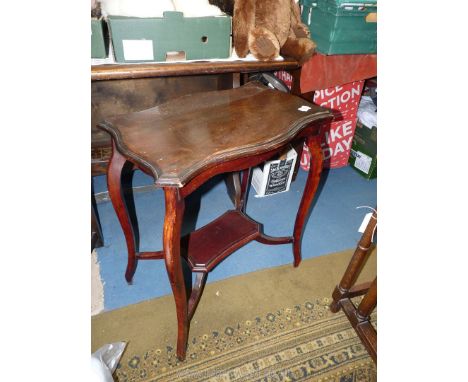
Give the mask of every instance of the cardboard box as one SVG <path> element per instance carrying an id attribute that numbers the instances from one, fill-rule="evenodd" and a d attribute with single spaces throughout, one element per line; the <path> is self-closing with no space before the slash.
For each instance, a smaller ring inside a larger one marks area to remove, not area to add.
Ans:
<path id="1" fill-rule="evenodd" d="M 192 60 L 216 58 L 228 58 L 231 54 L 231 17 L 227 16 L 211 17 L 184 17 L 182 12 L 164 12 L 163 17 L 145 18 L 114 16 L 109 16 L 108 18 L 116 62 L 122 63 L 160 61 L 169 61 L 175 56 L 188 60 Z"/>
<path id="2" fill-rule="evenodd" d="M 107 26 L 104 20 L 100 19 L 91 19 L 91 58 L 106 58 L 108 54 L 109 39 Z"/>
<path id="3" fill-rule="evenodd" d="M 332 110 L 334 117 L 334 121 L 323 123 L 321 127 L 321 145 L 324 158 L 324 168 L 337 168 L 347 166 L 350 153 L 352 141 L 356 125 L 358 105 L 360 101 L 364 83 L 363 80 L 327 89 L 314 91 L 314 103 Z M 310 165 L 310 154 L 305 144 L 300 163 L 302 168 L 308 172 Z"/>
<path id="4" fill-rule="evenodd" d="M 373 126 L 371 130 L 358 122 L 353 141 L 349 160 L 349 164 L 367 179 L 372 179 L 377 177 L 377 128 Z"/>
<path id="5" fill-rule="evenodd" d="M 312 38 L 317 43 L 317 49 L 320 53 L 328 55 L 337 54 L 372 54 L 377 52 L 377 0 L 300 0 L 300 4 L 303 6 L 302 11 L 301 18 L 304 23 L 309 26 Z"/>
<path id="6" fill-rule="evenodd" d="M 252 184 L 257 193 L 256 197 L 262 197 L 288 191 L 289 190 L 294 169 L 297 158 L 297 152 L 290 146 L 287 152 L 278 159 L 265 162 L 263 168 L 257 167 L 253 169 L 252 180 Z"/>

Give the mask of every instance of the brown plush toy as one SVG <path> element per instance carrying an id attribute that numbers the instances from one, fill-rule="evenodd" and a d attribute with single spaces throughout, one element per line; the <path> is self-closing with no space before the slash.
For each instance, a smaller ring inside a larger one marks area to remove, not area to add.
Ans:
<path id="1" fill-rule="evenodd" d="M 310 34 L 308 27 L 301 22 L 299 5 L 293 0 L 234 0 L 233 29 L 234 48 L 239 57 L 245 57 L 249 51 L 259 60 L 272 60 L 280 55 L 294 58 L 302 64 L 310 58 L 315 52 L 316 44 L 309 38 Z"/>

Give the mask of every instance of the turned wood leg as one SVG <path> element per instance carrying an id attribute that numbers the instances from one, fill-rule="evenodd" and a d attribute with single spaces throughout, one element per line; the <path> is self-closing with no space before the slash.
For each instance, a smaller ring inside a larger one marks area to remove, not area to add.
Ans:
<path id="1" fill-rule="evenodd" d="M 163 233 L 163 239 L 165 262 L 175 301 L 178 325 L 177 352 L 177 357 L 181 360 L 185 360 L 189 326 L 187 293 L 183 273 L 180 251 L 180 238 L 181 228 L 184 210 L 184 199 L 180 196 L 179 189 L 169 187 L 164 189 L 165 195 L 165 206 L 166 210 Z"/>
<path id="2" fill-rule="evenodd" d="M 112 156 L 109 163 L 107 171 L 107 182 L 109 195 L 112 203 L 117 215 L 125 236 L 128 254 L 128 259 L 125 277 L 128 283 L 131 283 L 135 272 L 137 263 L 136 252 L 136 245 L 135 236 L 123 194 L 122 183 L 122 173 L 126 160 L 124 156 L 119 153 L 113 141 L 112 150 Z"/>
<path id="3" fill-rule="evenodd" d="M 377 223 L 377 218 L 376 211 L 374 211 L 370 220 L 357 246 L 350 262 L 338 286 L 336 286 L 332 294 L 333 300 L 330 306 L 330 310 L 335 313 L 340 309 L 339 301 L 348 296 L 350 290 L 355 283 L 366 261 L 370 247 L 371 247 L 372 236 Z"/>
<path id="4" fill-rule="evenodd" d="M 293 236 L 294 240 L 293 243 L 294 265 L 296 267 L 298 266 L 301 260 L 301 248 L 302 234 L 310 206 L 313 200 L 319 184 L 321 172 L 322 172 L 323 158 L 319 137 L 314 136 L 312 137 L 308 137 L 306 141 L 310 153 L 311 163 L 306 183 L 297 214 L 295 223 Z"/>
<path id="5" fill-rule="evenodd" d="M 370 315 L 375 308 L 377 304 L 377 278 L 375 278 L 367 292 L 357 308 L 356 317 L 361 321 L 369 320 Z"/>

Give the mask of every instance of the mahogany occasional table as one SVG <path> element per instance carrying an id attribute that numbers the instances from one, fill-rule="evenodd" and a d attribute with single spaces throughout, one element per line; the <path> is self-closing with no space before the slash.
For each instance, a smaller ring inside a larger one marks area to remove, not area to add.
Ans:
<path id="1" fill-rule="evenodd" d="M 298 266 L 301 260 L 301 237 L 307 214 L 319 183 L 323 160 L 319 140 L 319 124 L 315 123 L 332 117 L 331 112 L 295 96 L 270 89 L 256 82 L 234 89 L 194 94 L 181 97 L 147 110 L 108 118 L 97 126 L 111 134 L 113 153 L 108 167 L 107 178 L 110 197 L 125 235 L 128 252 L 128 262 L 125 276 L 128 283 L 132 280 L 138 260 L 164 259 L 175 300 L 178 325 L 177 356 L 181 361 L 185 358 L 190 321 L 202 294 L 208 272 L 233 252 L 253 240 L 266 244 L 293 244 L 294 266 Z M 250 174 L 250 169 L 273 157 L 284 149 L 287 145 L 305 139 L 311 154 L 312 162 L 296 218 L 293 235 L 286 237 L 271 237 L 263 234 L 261 225 L 245 215 L 245 200 Z M 149 252 L 139 252 L 136 243 L 132 223 L 127 210 L 121 182 L 122 172 L 132 168 L 127 163 L 153 177 L 156 186 L 164 189 L 166 208 L 163 235 L 163 251 Z M 193 232 L 182 240 L 186 247 L 181 247 L 181 227 L 184 211 L 184 199 L 209 179 L 219 173 L 242 171 L 241 185 L 236 196 L 236 207 L 205 226 Z M 191 270 L 196 275 L 195 284 L 189 297 L 185 285 L 181 257 L 185 258 Z"/>

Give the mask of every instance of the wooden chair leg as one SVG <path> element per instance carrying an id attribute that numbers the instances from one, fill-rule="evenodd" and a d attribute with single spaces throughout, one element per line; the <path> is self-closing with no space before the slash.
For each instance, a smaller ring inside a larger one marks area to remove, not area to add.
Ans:
<path id="1" fill-rule="evenodd" d="M 135 237 L 132 224 L 128 212 L 122 188 L 122 174 L 126 161 L 125 157 L 120 154 L 116 148 L 113 141 L 112 152 L 112 156 L 109 163 L 107 171 L 107 182 L 109 195 L 124 233 L 126 241 L 128 254 L 128 259 L 125 277 L 128 283 L 131 283 L 136 269 L 137 263 L 136 253 L 137 253 Z"/>
<path id="2" fill-rule="evenodd" d="M 357 309 L 356 314 L 358 320 L 363 321 L 369 320 L 370 315 L 375 308 L 377 304 L 377 278 L 375 278 L 370 287 L 368 291 L 364 296 Z"/>
<path id="3" fill-rule="evenodd" d="M 351 288 L 353 287 L 366 261 L 369 250 L 371 246 L 372 236 L 377 223 L 377 216 L 375 210 L 372 217 L 363 234 L 357 246 L 350 262 L 339 284 L 335 288 L 332 295 L 333 301 L 330 306 L 330 310 L 335 313 L 339 311 L 340 307 L 340 300 L 347 297 Z"/>
<path id="4" fill-rule="evenodd" d="M 301 260 L 301 246 L 302 234 L 308 212 L 317 190 L 319 183 L 322 170 L 323 160 L 323 155 L 321 150 L 319 137 L 310 137 L 306 140 L 311 156 L 311 163 L 306 183 L 296 218 L 293 235 L 294 239 L 293 243 L 294 265 L 296 267 L 298 266 Z"/>
<path id="5" fill-rule="evenodd" d="M 184 279 L 180 251 L 181 228 L 184 210 L 184 199 L 181 197 L 178 188 L 164 188 L 165 196 L 165 204 L 166 210 L 163 234 L 163 239 L 165 262 L 175 301 L 178 325 L 177 350 L 177 356 L 181 361 L 185 359 L 189 327 L 187 293 Z"/>
<path id="6" fill-rule="evenodd" d="M 370 315 L 377 305 L 377 278 L 375 278 L 366 294 L 364 296 L 359 305 L 355 311 L 356 322 L 355 329 L 359 337 L 363 343 L 374 362 L 377 363 L 377 332 L 370 321 Z"/>

